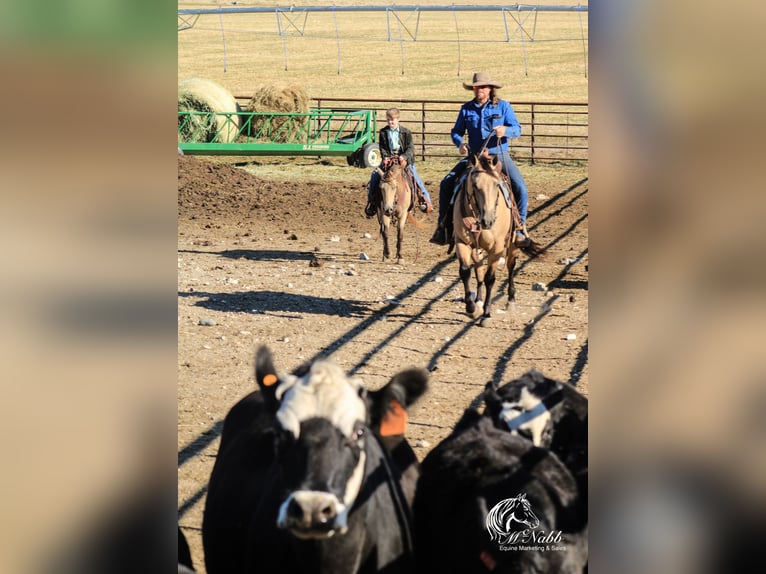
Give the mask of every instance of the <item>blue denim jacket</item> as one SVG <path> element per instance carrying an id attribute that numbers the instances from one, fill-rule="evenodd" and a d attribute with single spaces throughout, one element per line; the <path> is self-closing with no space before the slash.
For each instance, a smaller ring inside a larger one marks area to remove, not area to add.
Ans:
<path id="1" fill-rule="evenodd" d="M 507 140 L 519 137 L 521 133 L 521 127 L 510 104 L 504 100 L 499 100 L 497 105 L 493 105 L 491 100 L 479 107 L 474 99 L 465 103 L 461 108 L 454 126 L 451 131 L 451 137 L 454 144 L 458 147 L 463 143 L 463 134 L 468 133 L 470 153 L 479 153 L 486 138 L 490 136 L 493 127 L 502 125 L 506 126 L 506 135 L 500 139 L 498 144 L 498 137 L 492 137 L 487 144 L 487 149 L 491 155 L 498 155 L 508 150 Z"/>

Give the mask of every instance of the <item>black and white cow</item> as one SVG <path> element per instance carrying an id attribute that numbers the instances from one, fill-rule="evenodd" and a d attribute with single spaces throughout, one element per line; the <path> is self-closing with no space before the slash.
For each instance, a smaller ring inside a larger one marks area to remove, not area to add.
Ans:
<path id="1" fill-rule="evenodd" d="M 322 359 L 292 374 L 277 374 L 269 350 L 262 346 L 256 354 L 256 380 L 260 388 L 236 403 L 225 418 L 219 451 L 210 479 L 203 521 L 203 543 L 208 574 L 253 572 L 316 573 L 411 572 L 414 561 L 411 536 L 411 506 L 418 470 L 417 458 L 404 437 L 401 417 L 406 417 L 406 409 L 426 391 L 427 372 L 420 369 L 403 370 L 378 391 L 367 391 L 358 379 L 348 377 L 335 363 Z"/>
<path id="2" fill-rule="evenodd" d="M 432 450 L 423 461 L 414 504 L 414 535 L 418 569 L 464 574 L 494 572 L 511 573 L 551 572 L 573 574 L 587 572 L 587 491 L 587 444 L 587 400 L 571 388 L 532 372 L 498 390 L 489 386 L 485 393 L 486 408 L 483 413 L 469 407 L 449 437 Z"/>
<path id="3" fill-rule="evenodd" d="M 534 444 L 551 450 L 568 468 L 577 482 L 583 504 L 587 506 L 588 448 L 588 400 L 570 384 L 548 378 L 538 371 L 532 370 L 496 390 L 489 384 L 484 396 L 486 408 L 485 414 L 491 417 L 497 428 L 520 434 L 531 440 Z"/>

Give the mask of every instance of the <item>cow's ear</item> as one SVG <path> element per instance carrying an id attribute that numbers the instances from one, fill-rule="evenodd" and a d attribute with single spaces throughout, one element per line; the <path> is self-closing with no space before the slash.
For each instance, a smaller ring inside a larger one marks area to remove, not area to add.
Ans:
<path id="1" fill-rule="evenodd" d="M 369 393 L 368 397 L 370 406 L 370 425 L 373 431 L 381 435 L 403 434 L 406 426 L 406 409 L 424 394 L 427 388 L 428 374 L 424 369 L 417 369 L 413 368 L 398 373 L 381 389 Z"/>
<path id="2" fill-rule="evenodd" d="M 483 392 L 483 399 L 485 407 L 484 413 L 494 420 L 496 420 L 502 408 L 502 404 L 503 400 L 498 393 L 497 389 L 497 385 L 493 380 L 487 383 Z"/>
<path id="3" fill-rule="evenodd" d="M 393 398 L 397 399 L 403 407 L 407 408 L 413 404 L 424 394 L 427 389 L 428 379 L 428 372 L 424 369 L 412 368 L 400 372 L 393 376 L 391 380 L 381 389 L 385 391 Z"/>
<path id="4" fill-rule="evenodd" d="M 255 367 L 255 378 L 259 388 L 263 394 L 264 398 L 268 404 L 275 406 L 277 402 L 276 395 L 276 391 L 279 381 L 270 350 L 265 346 L 260 346 L 256 352 Z"/>

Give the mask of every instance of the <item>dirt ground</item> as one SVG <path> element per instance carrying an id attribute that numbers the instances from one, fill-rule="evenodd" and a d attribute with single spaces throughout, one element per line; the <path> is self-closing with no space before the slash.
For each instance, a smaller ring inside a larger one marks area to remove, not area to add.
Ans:
<path id="1" fill-rule="evenodd" d="M 253 359 L 257 345 L 269 345 L 279 369 L 288 370 L 320 355 L 330 355 L 345 369 L 361 377 L 371 389 L 381 387 L 396 371 L 409 366 L 424 367 L 431 372 L 429 392 L 410 412 L 408 435 L 420 459 L 440 441 L 489 380 L 503 384 L 534 367 L 552 378 L 573 382 L 583 393 L 588 394 L 588 218 L 587 168 L 560 167 L 553 182 L 547 173 L 524 168 L 530 199 L 528 225 L 531 235 L 550 249 L 546 260 L 529 261 L 522 255 L 518 262 L 516 304 L 506 310 L 507 269 L 500 271 L 491 327 L 481 327 L 465 314 L 456 260 L 445 249 L 428 243 L 436 221 L 435 214 L 420 217 L 423 227 L 406 226 L 403 263 L 382 262 L 382 245 L 376 220 L 364 218 L 365 183 L 285 182 L 262 180 L 235 166 L 193 157 L 178 157 L 178 489 L 179 523 L 189 542 L 197 572 L 205 572 L 201 544 L 201 526 L 207 481 L 216 455 L 223 416 L 236 401 L 254 388 Z M 438 181 L 425 181 L 434 200 L 438 202 Z"/>

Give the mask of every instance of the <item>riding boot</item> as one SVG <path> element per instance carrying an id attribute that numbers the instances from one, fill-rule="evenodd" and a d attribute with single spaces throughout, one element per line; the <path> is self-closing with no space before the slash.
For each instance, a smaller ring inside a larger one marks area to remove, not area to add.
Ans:
<path id="1" fill-rule="evenodd" d="M 368 198 L 367 203 L 365 207 L 365 215 L 368 219 L 374 217 L 377 213 L 376 196 L 378 195 L 376 191 L 372 191 L 374 192 L 368 193 Z"/>
<path id="2" fill-rule="evenodd" d="M 451 244 L 453 241 L 453 220 L 448 217 L 444 227 L 445 231 L 445 239 L 447 244 Z"/>
<path id="3" fill-rule="evenodd" d="M 443 246 L 447 244 L 447 239 L 445 229 L 443 225 L 439 225 L 436 229 L 433 235 L 429 241 L 434 244 Z"/>

